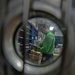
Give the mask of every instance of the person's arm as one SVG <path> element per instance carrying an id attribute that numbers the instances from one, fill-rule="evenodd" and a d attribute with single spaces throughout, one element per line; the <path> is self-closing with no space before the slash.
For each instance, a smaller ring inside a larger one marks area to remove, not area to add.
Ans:
<path id="1" fill-rule="evenodd" d="M 48 51 L 50 47 L 52 42 L 52 38 L 50 36 L 46 36 L 46 38 L 44 40 L 42 47 L 40 49 L 36 49 L 39 51 L 44 53 L 48 52 Z"/>
<path id="2" fill-rule="evenodd" d="M 40 47 L 44 46 L 43 45 L 43 42 L 37 45 Z"/>

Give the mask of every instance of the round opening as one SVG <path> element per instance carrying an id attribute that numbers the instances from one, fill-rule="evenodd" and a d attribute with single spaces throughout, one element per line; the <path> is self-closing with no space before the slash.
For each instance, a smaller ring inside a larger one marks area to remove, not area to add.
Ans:
<path id="1" fill-rule="evenodd" d="M 26 63 L 37 66 L 41 66 L 49 64 L 57 60 L 61 55 L 61 53 L 63 49 L 64 38 L 62 37 L 64 37 L 63 33 L 61 29 L 61 25 L 60 22 L 53 17 L 45 13 L 39 13 L 41 12 L 37 13 L 33 13 L 29 15 L 34 15 L 29 18 L 28 23 L 26 26 L 26 38 L 25 36 L 26 42 L 26 46 L 25 48 L 27 49 L 23 49 L 23 39 L 24 31 L 22 27 L 22 23 L 20 23 L 20 24 L 17 28 L 15 32 L 15 37 L 14 35 L 15 39 L 15 43 L 14 41 L 15 44 L 14 44 L 16 52 L 21 59 L 23 56 L 23 50 L 27 50 L 24 52 L 26 52 L 25 56 L 26 60 L 25 58 Z M 42 46 L 40 45 L 41 43 L 42 45 Z"/>

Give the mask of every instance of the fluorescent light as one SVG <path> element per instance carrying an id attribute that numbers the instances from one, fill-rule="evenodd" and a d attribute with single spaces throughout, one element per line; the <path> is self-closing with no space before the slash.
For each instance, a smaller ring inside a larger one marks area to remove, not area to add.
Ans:
<path id="1" fill-rule="evenodd" d="M 50 27 L 51 32 L 54 28 L 55 27 Z"/>

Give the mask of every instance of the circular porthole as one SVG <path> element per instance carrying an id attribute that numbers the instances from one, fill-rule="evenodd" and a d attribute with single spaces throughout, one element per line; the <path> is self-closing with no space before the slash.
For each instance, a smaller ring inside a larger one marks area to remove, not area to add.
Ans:
<path id="1" fill-rule="evenodd" d="M 6 38 L 4 40 L 5 54 L 8 59 L 10 63 L 12 62 L 12 64 L 15 68 L 20 70 L 19 66 L 20 66 L 22 71 L 23 66 L 23 62 L 21 58 L 22 58 L 22 51 L 23 51 L 22 47 L 23 43 L 22 45 L 23 38 L 22 34 L 23 36 L 23 31 L 22 27 L 21 18 L 19 15 L 18 17 L 16 17 L 12 19 L 11 20 L 11 21 L 7 23 L 9 25 L 7 26 L 6 27 L 5 32 L 5 36 Z M 57 20 L 53 17 L 47 14 L 48 13 L 41 12 L 34 12 L 29 15 L 31 15 L 32 14 L 32 15 L 28 21 L 29 22 L 27 26 L 27 28 L 29 24 L 31 26 L 32 25 L 35 29 L 34 25 L 37 23 L 39 23 L 39 21 L 44 21 L 49 22 L 47 23 L 51 25 L 49 29 L 51 30 L 54 35 L 56 35 L 58 33 L 59 34 L 59 32 L 62 38 L 62 40 L 58 39 L 62 42 L 59 43 L 56 45 L 55 51 L 57 51 L 56 49 L 58 49 L 59 53 L 57 57 L 54 57 L 56 58 L 52 61 L 54 63 L 50 64 L 52 62 L 49 61 L 48 61 L 45 63 L 39 65 L 39 64 L 34 63 L 27 58 L 26 61 L 25 67 L 26 65 L 25 72 L 29 73 L 28 72 L 30 71 L 27 71 L 30 65 L 31 73 L 35 68 L 38 69 L 39 67 L 38 74 L 39 72 L 40 71 L 44 69 L 49 68 L 46 70 L 46 72 L 42 72 L 43 74 L 49 71 L 51 70 L 47 70 L 50 68 L 57 62 L 59 64 L 55 66 L 58 66 L 60 63 L 61 59 L 60 55 L 63 48 L 63 46 L 62 44 L 62 47 L 57 45 L 60 45 L 60 43 L 64 44 L 63 43 L 63 34 L 61 30 L 60 31 L 61 25 L 58 20 Z M 37 40 L 37 38 L 40 38 L 36 36 L 38 36 L 38 34 L 37 32 L 35 37 L 34 35 L 34 39 Z M 28 43 L 33 43 L 29 40 L 27 40 Z M 57 31 L 57 33 L 53 33 L 56 31 Z M 60 52 L 59 48 L 62 50 Z M 9 57 L 9 55 L 11 56 L 12 54 L 12 57 Z M 9 52 L 11 54 L 8 55 Z M 52 29 L 51 28 L 53 28 L 53 32 Z M 59 35 L 57 36 L 61 37 Z M 7 39 L 8 37 L 9 41 Z M 29 37 L 32 35 L 28 36 Z M 8 36 L 7 34 L 8 32 Z M 10 60 L 11 58 L 12 60 Z M 13 60 L 13 62 L 11 61 Z M 16 67 L 15 65 L 16 63 Z M 55 68 L 54 66 L 53 68 Z M 35 16 L 34 14 L 35 13 Z M 8 49 L 5 49 L 6 48 Z"/>
<path id="2" fill-rule="evenodd" d="M 51 62 L 49 59 L 46 63 L 37 64 L 31 61 L 28 57 L 27 55 L 27 57 L 25 61 L 26 61 L 24 69 L 26 74 L 44 74 L 49 72 L 59 67 L 61 62 L 61 53 L 63 49 L 64 37 L 63 31 L 62 29 L 64 28 L 58 19 L 50 14 L 50 11 L 49 13 L 45 11 L 30 11 L 28 22 L 26 32 L 27 30 L 27 34 L 26 39 L 27 44 L 30 43 L 35 44 L 33 43 L 37 43 L 33 40 L 38 40 L 43 39 L 39 36 L 38 35 L 40 34 L 35 27 L 38 24 L 44 21 L 44 22 L 48 22 L 46 23 L 50 24 L 50 28 L 49 29 L 54 35 L 56 40 L 55 43 L 54 58 Z M 21 21 L 22 15 L 22 9 L 23 8 L 19 9 L 20 7 L 19 5 L 18 10 L 19 8 L 18 12 L 15 7 L 14 11 L 15 9 L 15 12 L 9 12 L 9 13 L 6 18 L 4 30 L 4 38 L 3 43 L 4 53 L 6 57 L 10 63 L 16 70 L 21 71 L 23 70 L 23 60 L 21 59 L 22 57 L 23 47 L 22 49 L 23 43 L 22 45 L 23 40 L 23 36 L 21 36 L 25 34 L 23 34 L 22 23 L 22 19 Z M 27 54 L 28 56 L 31 49 L 26 49 L 27 50 Z M 44 38 L 44 35 L 43 36 Z"/>
<path id="3" fill-rule="evenodd" d="M 55 20 L 50 17 L 50 18 L 46 16 L 47 17 L 43 16 L 39 16 L 42 14 L 38 15 L 28 20 L 29 23 L 28 23 L 26 27 L 27 27 L 26 32 L 26 36 L 27 34 L 26 39 L 26 45 L 29 45 L 27 47 L 29 48 L 26 49 L 26 53 L 25 57 L 28 57 L 26 58 L 26 62 L 28 62 L 30 64 L 38 66 L 41 66 L 49 64 L 51 62 L 55 61 L 57 59 L 61 56 L 61 53 L 63 49 L 64 38 L 63 33 L 60 28 L 60 25 L 57 25 L 61 23 L 56 22 L 55 24 Z M 45 61 L 47 59 L 43 56 L 42 55 L 42 60 L 43 62 L 39 64 L 34 63 L 28 60 L 30 59 L 29 56 L 30 53 L 32 49 L 31 49 L 29 44 L 31 43 L 36 45 L 36 40 L 38 40 L 42 41 L 44 36 L 44 33 L 43 35 L 42 33 L 43 36 L 41 37 L 40 38 L 39 33 L 41 35 L 38 30 L 37 28 L 37 24 L 40 22 L 42 22 L 40 21 L 48 23 L 50 26 L 49 30 L 51 30 L 49 31 L 53 33 L 55 38 L 55 42 L 54 46 L 56 47 L 54 47 L 53 60 L 51 61 L 52 60 L 48 61 L 50 60 L 47 61 L 49 62 Z M 15 40 L 14 45 L 16 51 L 20 58 L 21 56 L 21 59 L 23 55 L 22 54 L 24 49 L 23 48 L 23 40 L 24 38 L 23 37 L 24 33 L 23 35 L 24 31 L 22 27 L 22 24 L 20 24 L 16 31 L 14 36 Z M 36 25 L 36 29 L 35 27 Z M 43 63 L 44 62 L 46 63 Z"/>

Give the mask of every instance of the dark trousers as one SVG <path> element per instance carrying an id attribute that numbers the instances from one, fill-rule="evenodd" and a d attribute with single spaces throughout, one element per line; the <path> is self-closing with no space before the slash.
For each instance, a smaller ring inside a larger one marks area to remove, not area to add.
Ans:
<path id="1" fill-rule="evenodd" d="M 53 54 L 47 54 L 43 53 L 42 62 L 43 63 L 49 60 L 51 60 L 52 62 L 53 58 Z"/>

